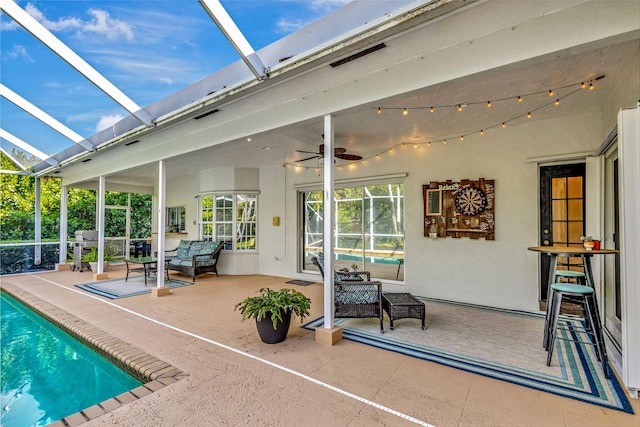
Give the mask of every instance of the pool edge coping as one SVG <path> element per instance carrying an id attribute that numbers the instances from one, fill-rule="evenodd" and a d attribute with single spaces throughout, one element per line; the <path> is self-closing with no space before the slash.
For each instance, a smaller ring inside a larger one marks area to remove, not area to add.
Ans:
<path id="1" fill-rule="evenodd" d="M 60 427 L 77 426 L 98 417 L 155 392 L 188 376 L 185 372 L 100 329 L 15 285 L 8 283 L 0 283 L 0 291 L 5 292 L 89 347 L 118 367 L 144 383 L 139 386 L 49 424 L 47 426 Z"/>

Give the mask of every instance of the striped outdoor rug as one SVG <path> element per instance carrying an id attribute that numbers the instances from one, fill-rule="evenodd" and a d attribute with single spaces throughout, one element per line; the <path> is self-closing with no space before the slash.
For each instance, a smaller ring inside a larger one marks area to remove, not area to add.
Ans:
<path id="1" fill-rule="evenodd" d="M 539 314 L 494 309 L 422 299 L 426 303 L 427 329 L 422 331 L 420 319 L 402 319 L 394 321 L 395 330 L 390 330 L 388 319 L 385 312 L 385 334 L 380 334 L 378 319 L 336 319 L 336 325 L 343 327 L 343 338 L 351 340 L 478 374 L 605 407 L 633 413 L 632 409 L 624 389 L 609 365 L 610 379 L 606 378 L 592 346 L 561 340 L 557 341 L 551 366 L 546 366 L 547 353 L 542 346 L 542 334 L 544 327 L 544 317 Z M 588 341 L 588 337 L 577 331 L 578 321 L 572 319 L 569 323 L 573 331 L 563 331 L 565 337 L 569 334 L 579 337 L 581 341 Z M 323 316 L 303 326 L 312 330 L 323 325 Z"/>
<path id="2" fill-rule="evenodd" d="M 140 276 L 134 276 L 125 281 L 125 279 L 118 279 L 101 281 L 84 284 L 74 285 L 77 287 L 91 293 L 112 299 L 117 299 L 151 293 L 151 289 L 155 286 L 155 279 L 149 278 L 146 287 L 144 281 L 144 277 Z M 191 285 L 195 283 L 173 280 L 164 282 L 170 288 L 174 288 Z"/>

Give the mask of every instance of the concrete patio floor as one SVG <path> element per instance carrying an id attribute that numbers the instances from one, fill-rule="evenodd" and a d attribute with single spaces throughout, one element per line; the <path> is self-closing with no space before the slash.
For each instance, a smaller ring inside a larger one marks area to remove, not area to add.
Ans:
<path id="1" fill-rule="evenodd" d="M 421 420 L 425 425 L 448 426 L 639 426 L 640 422 L 640 399 L 631 399 L 634 415 L 589 404 L 344 340 L 332 347 L 315 342 L 314 332 L 302 329 L 299 318 L 294 318 L 288 337 L 283 343 L 271 345 L 261 343 L 253 322 L 242 322 L 233 305 L 262 287 L 291 287 L 304 293 L 312 299 L 311 315 L 305 322 L 322 316 L 323 285 L 298 286 L 285 283 L 289 278 L 265 276 L 198 276 L 195 285 L 173 289 L 170 295 L 162 297 L 146 295 L 113 300 L 92 296 L 72 286 L 93 281 L 91 272 L 58 271 L 45 273 L 2 277 L 3 284 L 12 284 L 184 371 L 186 378 L 87 422 L 82 426 L 275 426 L 286 425 L 309 426 L 400 426 L 417 424 L 402 416 Z M 108 268 L 108 278 L 125 277 L 124 265 Z M 171 276 L 188 281 L 185 276 Z"/>

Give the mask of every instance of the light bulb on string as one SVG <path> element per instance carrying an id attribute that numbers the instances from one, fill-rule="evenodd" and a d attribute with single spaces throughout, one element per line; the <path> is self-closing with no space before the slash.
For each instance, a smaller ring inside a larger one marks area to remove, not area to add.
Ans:
<path id="1" fill-rule="evenodd" d="M 522 102 L 523 98 L 522 100 L 521 96 L 518 96 L 517 99 L 518 102 Z"/>
<path id="2" fill-rule="evenodd" d="M 532 116 L 531 112 L 528 112 L 527 117 L 529 118 L 533 117 Z"/>
<path id="3" fill-rule="evenodd" d="M 484 132 L 481 128 L 480 133 L 480 135 L 484 135 Z"/>
<path id="4" fill-rule="evenodd" d="M 447 143 L 446 139 L 443 140 L 443 145 L 446 145 Z"/>
<path id="5" fill-rule="evenodd" d="M 408 115 L 408 111 L 407 108 L 404 108 L 402 114 L 404 115 Z"/>
<path id="6" fill-rule="evenodd" d="M 461 104 L 458 104 L 458 108 L 457 106 L 459 112 L 461 112 L 463 108 Z"/>
<path id="7" fill-rule="evenodd" d="M 463 141 L 464 140 L 464 136 L 460 136 L 460 141 Z"/>
<path id="8" fill-rule="evenodd" d="M 418 146 L 418 144 L 416 143 L 414 143 L 414 148 L 417 148 Z"/>
<path id="9" fill-rule="evenodd" d="M 382 113 L 382 111 L 380 107 L 378 107 L 377 113 L 380 114 Z"/>
<path id="10" fill-rule="evenodd" d="M 581 83 L 581 88 L 584 88 L 582 89 L 586 88 L 586 83 L 582 82 Z"/>
<path id="11" fill-rule="evenodd" d="M 590 82 L 589 86 L 589 90 L 593 90 L 595 87 L 592 82 L 591 84 Z"/>
<path id="12" fill-rule="evenodd" d="M 549 96 L 554 96 L 554 94 L 553 90 L 549 90 Z"/>
<path id="13" fill-rule="evenodd" d="M 560 104 L 560 100 L 558 99 L 557 98 L 554 104 L 556 105 L 556 106 Z"/>
<path id="14" fill-rule="evenodd" d="M 502 128 L 506 128 L 506 122 L 503 122 L 502 124 Z"/>
<path id="15" fill-rule="evenodd" d="M 430 107 L 430 112 L 433 113 L 434 111 L 434 107 Z"/>
<path id="16" fill-rule="evenodd" d="M 492 107 L 492 105 L 491 101 L 488 101 L 487 103 L 487 107 L 490 108 Z"/>

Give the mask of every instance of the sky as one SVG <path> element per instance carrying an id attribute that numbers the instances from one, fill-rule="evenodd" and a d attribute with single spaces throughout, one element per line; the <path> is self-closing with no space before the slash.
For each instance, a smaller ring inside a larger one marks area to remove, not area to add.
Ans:
<path id="1" fill-rule="evenodd" d="M 14 1 L 142 108 L 185 87 L 240 59 L 238 55 L 197 0 L 59 0 L 42 1 Z M 89 137 L 128 115 L 126 111 L 6 15 L 0 16 L 0 82 L 5 86 L 85 138 Z M 351 0 L 220 0 L 223 6 L 256 51 L 346 4 Z M 0 98 L 0 128 L 48 154 L 56 154 L 74 143 L 4 98 Z M 10 152 L 14 146 L 2 139 L 2 148 Z"/>

